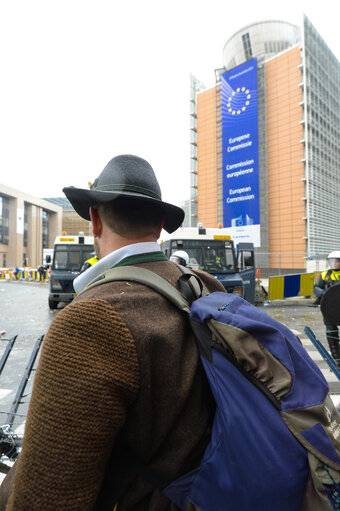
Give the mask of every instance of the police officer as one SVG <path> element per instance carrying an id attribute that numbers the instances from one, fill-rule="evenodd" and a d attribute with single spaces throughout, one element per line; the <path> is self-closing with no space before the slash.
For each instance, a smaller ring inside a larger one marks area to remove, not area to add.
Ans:
<path id="1" fill-rule="evenodd" d="M 183 266 L 188 266 L 189 264 L 189 256 L 186 252 L 182 250 L 178 250 L 178 251 L 173 252 L 171 256 L 170 257 L 170 261 L 174 262 Z"/>
<path id="2" fill-rule="evenodd" d="M 96 255 L 96 254 L 95 250 L 91 255 L 91 258 L 90 258 L 84 262 L 82 267 L 81 268 L 80 273 L 82 273 L 92 266 L 96 263 L 97 263 L 99 259 L 98 258 Z"/>
<path id="3" fill-rule="evenodd" d="M 340 251 L 333 251 L 327 257 L 331 269 L 322 272 L 314 286 L 314 292 L 317 297 L 317 303 L 320 303 L 322 297 L 329 287 L 340 282 Z M 329 321 L 324 311 L 322 311 L 324 323 L 326 327 L 326 335 L 332 357 L 336 360 L 338 367 L 340 367 L 340 354 L 339 339 L 338 326 Z"/>

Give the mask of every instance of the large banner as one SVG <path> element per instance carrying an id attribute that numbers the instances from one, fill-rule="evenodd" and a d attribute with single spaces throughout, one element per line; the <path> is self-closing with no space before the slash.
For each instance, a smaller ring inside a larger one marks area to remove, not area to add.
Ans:
<path id="1" fill-rule="evenodd" d="M 223 193 L 223 221 L 224 227 L 230 228 L 232 237 L 237 242 L 253 242 L 256 247 L 260 247 L 260 223 L 259 190 L 258 139 L 257 77 L 257 59 L 255 58 L 223 74 L 221 78 L 222 143 L 223 175 L 222 179 Z"/>

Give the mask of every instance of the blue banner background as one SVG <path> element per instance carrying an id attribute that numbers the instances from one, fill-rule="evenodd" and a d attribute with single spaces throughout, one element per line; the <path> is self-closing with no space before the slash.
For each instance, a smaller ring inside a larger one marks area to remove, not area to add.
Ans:
<path id="1" fill-rule="evenodd" d="M 234 227 L 260 224 L 259 191 L 258 135 L 257 79 L 257 59 L 255 58 L 225 73 L 221 77 L 222 146 L 223 174 L 222 178 L 223 194 L 223 219 L 224 227 Z"/>

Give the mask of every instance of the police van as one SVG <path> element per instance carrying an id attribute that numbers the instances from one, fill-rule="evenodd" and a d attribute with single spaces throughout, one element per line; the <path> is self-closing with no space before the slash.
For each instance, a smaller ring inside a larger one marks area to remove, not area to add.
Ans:
<path id="1" fill-rule="evenodd" d="M 235 247 L 234 242 L 229 234 L 229 230 L 222 228 L 205 228 L 200 223 L 196 228 L 180 228 L 170 234 L 162 231 L 160 242 L 162 251 L 169 257 L 177 250 L 185 251 L 188 255 L 189 259 L 189 266 L 194 270 L 203 270 L 211 274 L 222 283 L 227 292 L 238 295 L 253 304 L 255 300 L 255 275 L 254 248 L 253 243 L 240 243 Z"/>
<path id="2" fill-rule="evenodd" d="M 85 261 L 90 258 L 94 250 L 93 241 L 93 236 L 84 236 L 84 233 L 80 232 L 79 235 L 65 235 L 56 237 L 54 245 L 50 279 L 50 288 L 48 301 L 50 309 L 56 309 L 61 302 L 68 303 L 72 301 L 75 295 L 73 285 L 73 281 L 79 274 L 82 266 Z"/>

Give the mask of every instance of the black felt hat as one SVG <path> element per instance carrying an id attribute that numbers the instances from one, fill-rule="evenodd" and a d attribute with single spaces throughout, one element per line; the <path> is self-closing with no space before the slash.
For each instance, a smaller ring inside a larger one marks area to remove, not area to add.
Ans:
<path id="1" fill-rule="evenodd" d="M 131 155 L 119 155 L 110 160 L 104 169 L 92 185 L 90 189 L 82 189 L 74 187 L 66 187 L 62 190 L 78 214 L 86 220 L 90 220 L 90 206 L 106 203 L 118 199 L 126 199 L 127 204 L 132 202 L 150 209 L 154 208 L 164 219 L 164 229 L 169 233 L 173 232 L 182 224 L 184 217 L 184 211 L 180 208 L 176 206 L 162 201 L 160 188 L 153 169 L 147 161 L 137 156 Z"/>

